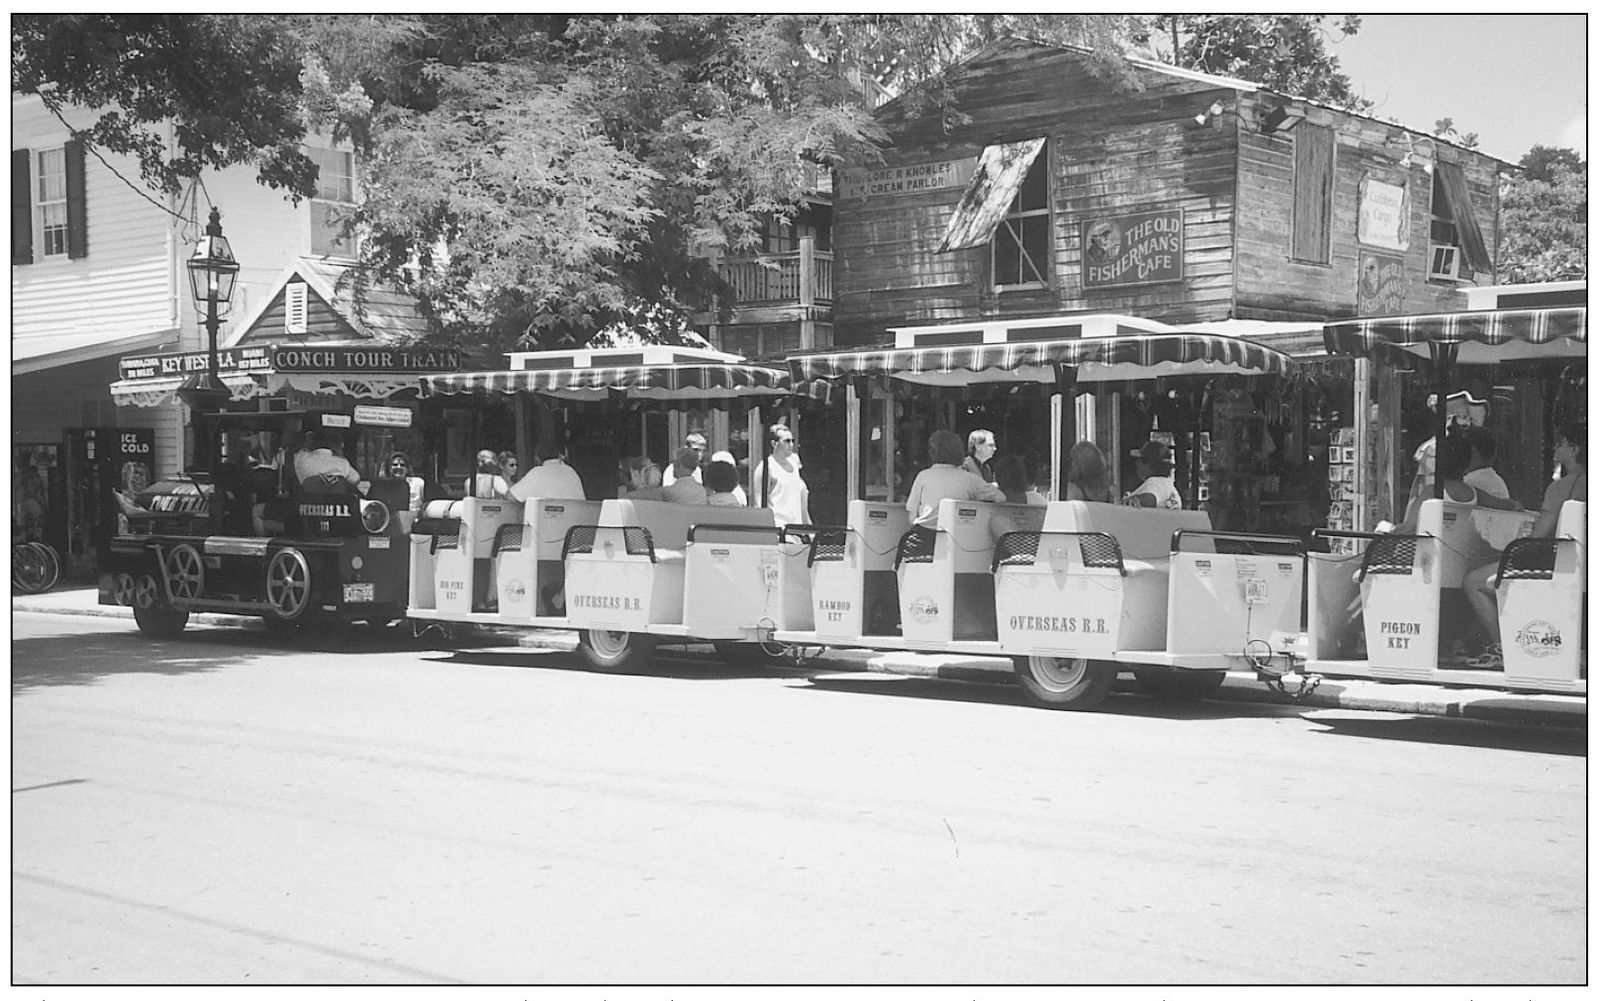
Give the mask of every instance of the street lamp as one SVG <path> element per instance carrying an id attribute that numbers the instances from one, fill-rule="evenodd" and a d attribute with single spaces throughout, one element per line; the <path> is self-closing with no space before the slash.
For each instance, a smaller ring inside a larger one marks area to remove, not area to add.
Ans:
<path id="1" fill-rule="evenodd" d="M 205 321 L 208 337 L 208 367 L 204 374 L 188 382 L 178 395 L 196 415 L 220 409 L 231 394 L 220 380 L 217 341 L 219 324 L 218 307 L 230 301 L 240 267 L 221 228 L 219 211 L 214 205 L 204 234 L 186 264 L 196 305 L 205 307 Z M 201 435 L 199 441 L 205 441 L 206 467 L 215 477 L 216 443 L 207 435 Z"/>

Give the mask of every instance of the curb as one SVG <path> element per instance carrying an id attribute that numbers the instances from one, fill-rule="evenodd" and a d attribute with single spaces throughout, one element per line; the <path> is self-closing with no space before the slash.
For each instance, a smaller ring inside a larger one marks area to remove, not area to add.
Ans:
<path id="1" fill-rule="evenodd" d="M 1522 693 L 1483 689 L 1451 689 L 1423 684 L 1375 682 L 1369 679 L 1328 678 L 1300 700 L 1272 691 L 1249 672 L 1231 672 L 1211 701 L 1259 703 L 1314 709 L 1332 709 L 1434 716 L 1498 723 L 1586 728 L 1587 724 L 1587 697 L 1542 693 Z M 799 666 L 814 673 L 874 673 L 982 684 L 1012 684 L 1012 666 L 1002 659 L 850 648 L 829 648 L 823 653 Z M 51 595 L 13 596 L 12 612 L 20 612 L 132 619 L 131 608 L 99 605 L 91 588 L 88 600 L 65 600 Z M 487 633 L 523 649 L 570 653 L 578 648 L 578 633 L 570 630 L 529 630 L 518 627 L 483 627 Z M 206 612 L 192 614 L 191 621 L 202 624 L 239 627 L 260 625 L 259 617 Z M 673 658 L 717 659 L 717 655 L 709 643 L 665 645 L 658 653 Z M 1139 691 L 1131 680 L 1119 679 L 1115 691 Z"/>

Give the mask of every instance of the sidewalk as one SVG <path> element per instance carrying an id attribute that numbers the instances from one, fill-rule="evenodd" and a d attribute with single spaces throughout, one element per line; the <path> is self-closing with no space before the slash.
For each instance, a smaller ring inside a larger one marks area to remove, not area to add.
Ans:
<path id="1" fill-rule="evenodd" d="M 1404 683 L 1384 683 L 1360 679 L 1327 678 L 1298 702 L 1269 689 L 1250 672 L 1231 673 L 1213 698 L 1221 701 L 1252 702 L 1452 717 L 1509 723 L 1586 727 L 1586 700 L 1585 696 L 1513 692 Z M 1011 678 L 1011 665 L 1005 659 L 830 648 L 802 666 L 812 673 L 848 673 L 871 672 L 987 683 L 1005 683 Z M 119 617 L 132 620 L 130 608 L 99 605 L 95 588 L 75 587 L 34 595 L 13 594 L 12 613 L 22 612 Z M 522 634 L 518 645 L 530 649 L 569 651 L 577 647 L 577 633 L 563 630 L 530 630 Z M 255 624 L 257 618 L 197 612 L 190 622 L 221 625 Z M 659 655 L 716 658 L 710 644 L 662 647 Z M 1294 692 L 1295 682 L 1285 686 Z"/>

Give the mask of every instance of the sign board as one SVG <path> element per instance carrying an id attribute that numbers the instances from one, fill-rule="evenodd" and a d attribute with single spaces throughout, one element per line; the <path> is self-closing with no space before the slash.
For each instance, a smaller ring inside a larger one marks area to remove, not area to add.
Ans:
<path id="1" fill-rule="evenodd" d="M 1357 316 L 1388 316 L 1402 313 L 1405 289 L 1404 260 L 1401 256 L 1368 251 L 1359 254 L 1359 272 L 1357 278 Z"/>
<path id="2" fill-rule="evenodd" d="M 353 416 L 356 424 L 403 428 L 412 426 L 412 411 L 404 408 L 366 405 L 356 405 L 353 410 Z"/>
<path id="3" fill-rule="evenodd" d="M 1406 185 L 1386 183 L 1366 174 L 1360 182 L 1358 217 L 1358 241 L 1366 245 L 1395 250 L 1406 250 L 1408 246 L 1408 223 L 1409 209 Z"/>
<path id="4" fill-rule="evenodd" d="M 276 372 L 289 373 L 356 373 L 379 374 L 444 372 L 460 369 L 460 352 L 454 349 L 418 347 L 322 347 L 314 345 L 267 345 L 259 344 L 218 349 L 218 371 L 225 373 Z M 201 373 L 209 371 L 209 354 L 205 351 L 132 356 L 119 359 L 119 378 L 126 380 L 152 379 Z"/>
<path id="5" fill-rule="evenodd" d="M 1082 282 L 1086 289 L 1117 287 L 1182 281 L 1184 276 L 1184 208 L 1173 208 L 1143 213 L 1088 218 L 1081 222 Z"/>
<path id="6" fill-rule="evenodd" d="M 119 358 L 119 378 L 126 380 L 160 378 L 209 372 L 209 353 L 205 351 L 192 352 L 174 352 Z M 271 367 L 271 347 L 266 345 L 254 345 L 244 347 L 222 348 L 218 349 L 218 372 L 248 372 L 269 371 Z"/>
<path id="7" fill-rule="evenodd" d="M 976 170 L 977 157 L 965 157 L 956 159 L 919 164 L 867 169 L 861 168 L 847 170 L 842 173 L 839 194 L 840 199 L 881 197 L 966 187 Z"/>

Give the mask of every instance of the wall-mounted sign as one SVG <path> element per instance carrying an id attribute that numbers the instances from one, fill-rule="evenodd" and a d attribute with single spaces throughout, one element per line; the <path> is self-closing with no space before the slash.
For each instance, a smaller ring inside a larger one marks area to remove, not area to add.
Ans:
<path id="1" fill-rule="evenodd" d="M 119 377 L 123 379 L 144 379 L 187 375 L 209 371 L 209 354 L 205 351 L 193 352 L 176 352 L 119 358 Z M 271 369 L 271 347 L 266 345 L 253 345 L 244 347 L 222 348 L 218 349 L 218 371 L 223 372 L 244 372 L 267 371 Z"/>
<path id="2" fill-rule="evenodd" d="M 453 371 L 460 368 L 460 353 L 454 349 L 373 347 L 320 347 L 313 345 L 270 345 L 259 344 L 218 349 L 218 370 L 223 373 L 276 372 L 318 373 L 419 373 Z M 201 373 L 209 370 L 209 352 L 199 350 L 119 358 L 119 377 L 123 379 L 150 379 Z"/>
<path id="3" fill-rule="evenodd" d="M 1364 251 L 1359 256 L 1359 270 L 1357 284 L 1357 316 L 1387 316 L 1401 313 L 1405 288 L 1403 258 L 1395 255 Z"/>
<path id="4" fill-rule="evenodd" d="M 849 169 L 842 173 L 839 195 L 842 199 L 897 195 L 965 187 L 975 172 L 978 157 L 966 157 L 922 164 L 866 169 Z"/>
<path id="5" fill-rule="evenodd" d="M 393 427 L 411 427 L 413 418 L 412 410 L 403 408 L 367 405 L 356 405 L 352 415 L 357 424 Z"/>
<path id="6" fill-rule="evenodd" d="M 1184 209 L 1172 209 L 1125 215 L 1092 217 L 1081 222 L 1082 282 L 1086 289 L 1182 281 L 1184 274 Z"/>
<path id="7" fill-rule="evenodd" d="M 1380 181 L 1366 174 L 1360 182 L 1358 216 L 1358 239 L 1362 244 L 1396 250 L 1406 250 L 1408 246 L 1408 228 L 1409 206 L 1406 185 Z"/>

